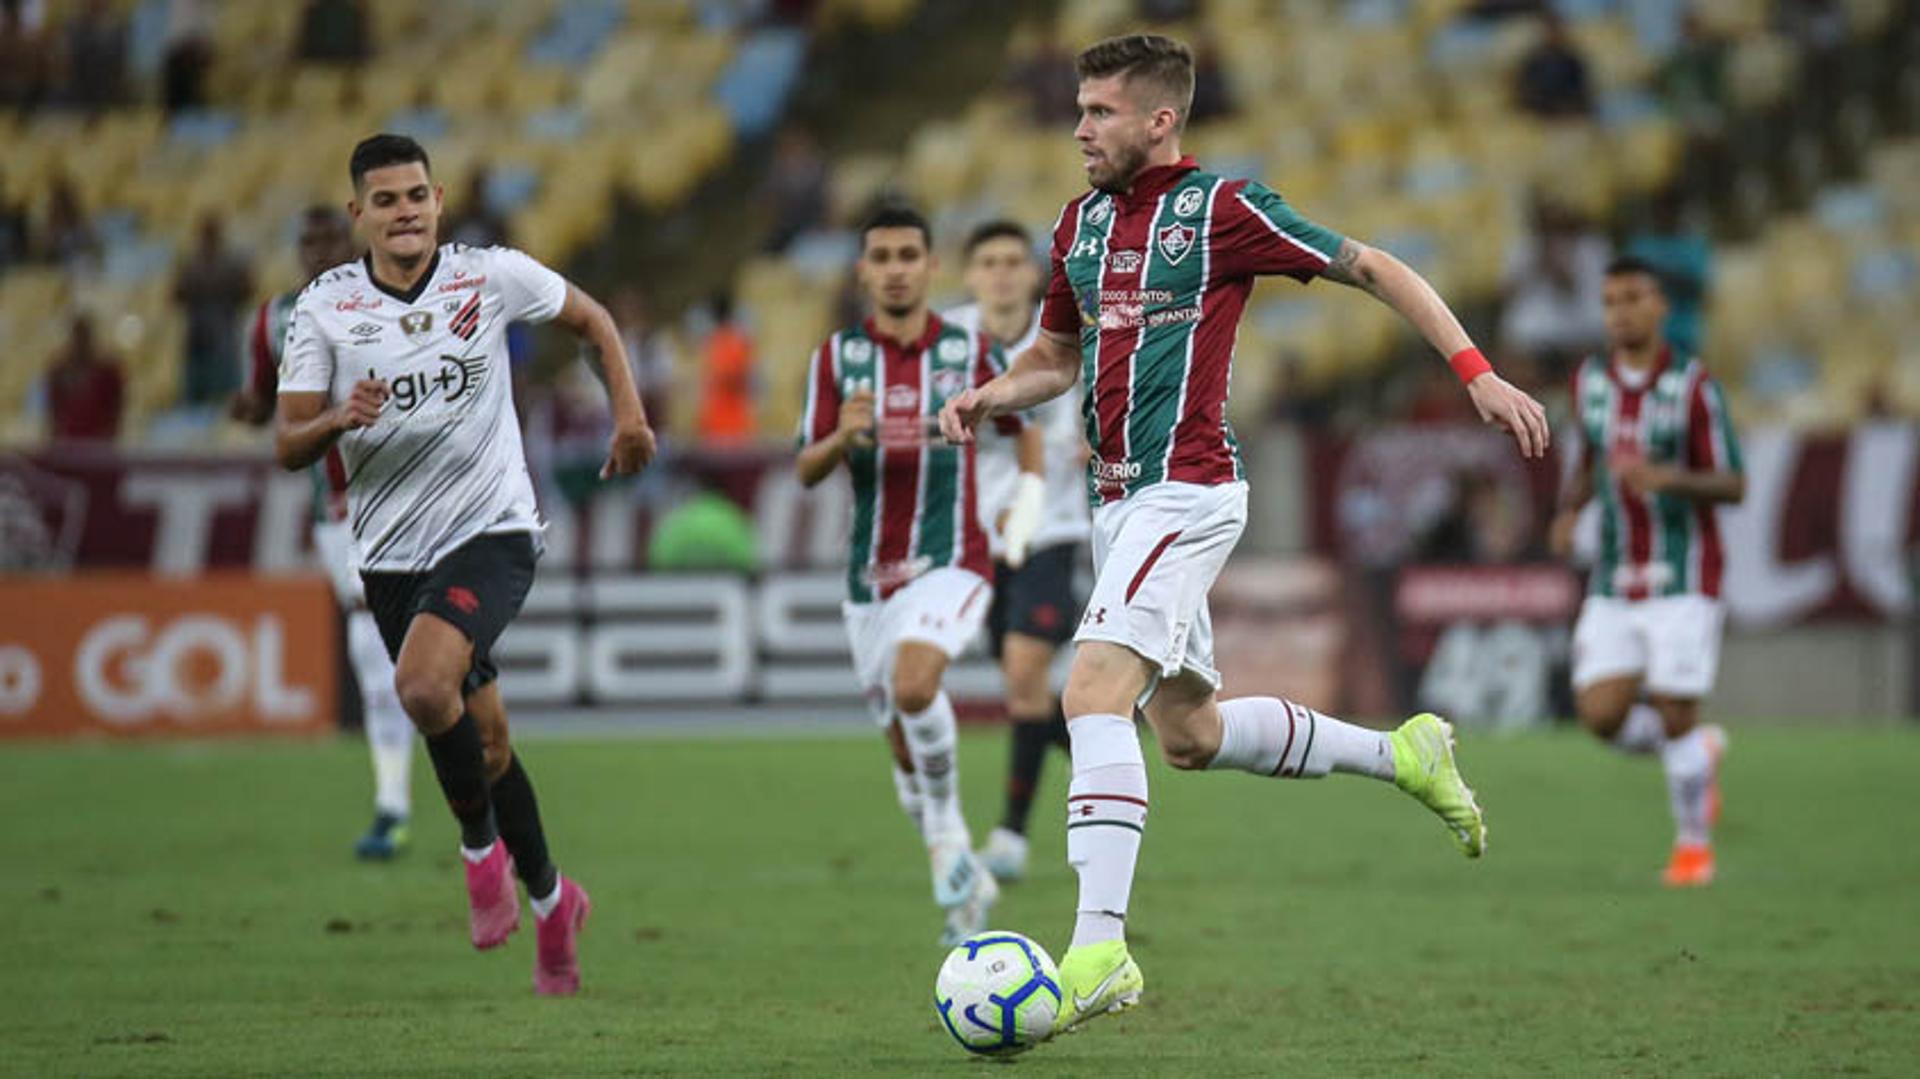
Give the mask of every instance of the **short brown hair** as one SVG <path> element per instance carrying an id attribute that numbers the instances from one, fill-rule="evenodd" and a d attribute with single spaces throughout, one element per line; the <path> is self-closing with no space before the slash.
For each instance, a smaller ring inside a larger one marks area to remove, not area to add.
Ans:
<path id="1" fill-rule="evenodd" d="M 1130 84 L 1136 81 L 1146 84 L 1155 95 L 1156 103 L 1173 106 L 1179 114 L 1178 125 L 1183 128 L 1191 108 L 1195 82 L 1193 53 L 1185 43 L 1165 36 L 1148 34 L 1128 34 L 1109 38 L 1096 43 L 1080 53 L 1076 61 L 1076 71 L 1081 80 L 1120 75 Z"/>

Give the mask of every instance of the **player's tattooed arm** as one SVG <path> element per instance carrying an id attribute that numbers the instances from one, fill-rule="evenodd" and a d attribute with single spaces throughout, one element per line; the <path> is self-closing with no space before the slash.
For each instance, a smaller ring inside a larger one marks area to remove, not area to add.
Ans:
<path id="1" fill-rule="evenodd" d="M 1343 239 L 1341 245 L 1331 263 L 1322 271 L 1322 275 L 1330 280 L 1362 289 L 1375 294 L 1377 279 L 1371 268 L 1360 266 L 1362 253 L 1369 250 L 1366 246 L 1349 239 Z"/>

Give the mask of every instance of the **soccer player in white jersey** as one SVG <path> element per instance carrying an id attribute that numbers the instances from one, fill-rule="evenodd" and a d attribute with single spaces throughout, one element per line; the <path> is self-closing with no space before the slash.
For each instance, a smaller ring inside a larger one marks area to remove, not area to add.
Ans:
<path id="1" fill-rule="evenodd" d="M 395 693 L 393 664 L 371 612 L 367 609 L 346 514 L 344 468 L 336 447 L 308 471 L 313 487 L 312 539 L 346 619 L 349 660 L 359 689 L 375 781 L 373 823 L 354 845 L 354 853 L 365 860 L 388 860 L 404 850 L 409 841 L 412 749 L 414 730 Z M 231 406 L 234 417 L 252 425 L 264 425 L 274 417 L 278 372 L 287 329 L 300 289 L 270 297 L 257 311 L 248 336 L 248 373 Z M 344 214 L 330 206 L 310 206 L 303 215 L 297 243 L 299 260 L 307 281 L 353 257 L 351 227 Z"/>
<path id="2" fill-rule="evenodd" d="M 278 459 L 288 469 L 306 468 L 338 445 L 346 470 L 348 507 L 367 600 L 396 667 L 395 686 L 403 707 L 423 737 L 447 802 L 460 827 L 473 945 L 496 948 L 519 926 L 520 908 L 512 877 L 517 871 L 537 918 L 534 990 L 543 995 L 571 994 L 580 983 L 577 938 L 591 908 L 586 892 L 551 862 L 531 782 L 513 747 L 489 649 L 522 604 L 532 582 L 542 527 L 512 405 L 506 329 L 513 321 L 558 321 L 597 349 L 616 422 L 603 475 L 635 474 L 651 460 L 655 444 L 630 374 L 619 332 L 605 308 L 556 273 L 517 250 L 437 243 L 444 198 L 422 147 L 404 136 L 375 135 L 355 146 L 349 168 L 355 195 L 348 209 L 368 249 L 367 257 L 326 271 L 300 294 L 289 330 L 279 380 Z"/>
<path id="3" fill-rule="evenodd" d="M 1033 798 L 1049 746 L 1067 747 L 1066 721 L 1050 674 L 1055 653 L 1071 636 L 1079 612 L 1072 589 L 1076 558 L 1090 534 L 1079 404 L 1076 395 L 1064 394 L 1036 408 L 1032 418 L 1044 435 L 1044 477 L 1018 472 L 1010 447 L 1001 439 L 983 445 L 979 451 L 980 516 L 989 533 L 996 561 L 994 599 L 987 618 L 989 640 L 1003 672 L 1010 725 L 1010 759 L 1003 815 L 979 854 L 984 865 L 1002 882 L 1023 878 L 1028 860 L 1027 830 Z M 1031 346 L 1039 331 L 1039 268 L 1028 231 L 1015 221 L 995 220 L 976 227 L 966 242 L 964 279 L 973 302 L 945 314 L 950 321 L 984 333 L 1013 356 Z"/>
<path id="4" fill-rule="evenodd" d="M 1392 256 L 1313 224 L 1263 185 L 1206 172 L 1178 149 L 1193 90 L 1193 55 L 1184 44 L 1159 36 L 1131 35 L 1095 44 L 1078 57 L 1080 121 L 1076 132 L 1091 190 L 1068 203 L 1055 230 L 1041 335 L 1005 376 L 949 402 L 940 418 L 947 436 L 964 441 L 979 422 L 1088 384 L 1084 416 L 1093 458 L 1095 584 L 1080 625 L 1065 695 L 1073 761 L 1066 843 L 1081 884 L 1073 939 L 1060 964 L 1064 1029 L 1138 1001 L 1145 981 L 1125 945 L 1125 919 L 1148 807 L 1147 776 L 1131 713 L 1144 711 L 1170 764 L 1179 769 L 1232 769 L 1291 779 L 1343 771 L 1392 782 L 1437 814 L 1469 857 L 1485 849 L 1484 817 L 1454 763 L 1450 726 L 1431 713 L 1411 718 L 1391 735 L 1361 728 L 1277 698 L 1218 699 L 1206 595 L 1245 525 L 1247 490 L 1225 409 L 1236 325 L 1256 275 L 1323 276 L 1365 290 L 1406 318 L 1453 366 L 1483 419 L 1509 430 L 1529 458 L 1545 453 L 1549 430 L 1539 405 L 1494 374 L 1443 301 L 1421 277 Z"/>
<path id="5" fill-rule="evenodd" d="M 1724 614 L 1719 598 L 1725 556 L 1716 507 L 1741 501 L 1746 488 L 1740 449 L 1719 387 L 1697 358 L 1676 354 L 1662 331 L 1669 307 L 1657 271 L 1644 261 L 1623 257 L 1609 266 L 1603 288 L 1608 352 L 1582 362 L 1574 376 L 1572 406 L 1577 437 L 1550 540 L 1557 554 L 1571 554 L 1573 529 L 1584 504 L 1600 499 L 1600 542 L 1573 637 L 1573 681 L 1579 718 L 1597 737 L 1630 754 L 1659 754 L 1666 774 L 1677 837 L 1662 880 L 1677 887 L 1708 885 L 1715 874 L 1710 833 L 1719 809 L 1718 771 L 1727 738 L 1719 726 L 1699 724 L 1700 702 L 1715 680 Z"/>
<path id="6" fill-rule="evenodd" d="M 980 333 L 947 322 L 928 308 L 927 295 L 934 265 L 927 222 L 913 209 L 885 206 L 862 226 L 858 277 L 872 307 L 871 316 L 832 335 L 811 357 L 795 470 L 809 488 L 846 466 L 855 500 L 844 611 L 856 676 L 893 750 L 896 795 L 930 855 L 934 901 L 945 913 L 942 943 L 949 946 L 983 929 L 999 887 L 973 854 L 959 796 L 955 712 L 941 684 L 948 665 L 976 635 L 992 598 L 992 564 L 977 501 L 975 445 L 949 445 L 938 437 L 938 410 L 950 398 L 1005 371 L 1003 350 Z M 1000 427 L 1020 439 L 1020 469 L 1033 474 L 1041 469 L 1041 435 L 1016 416 L 1006 416 Z"/>

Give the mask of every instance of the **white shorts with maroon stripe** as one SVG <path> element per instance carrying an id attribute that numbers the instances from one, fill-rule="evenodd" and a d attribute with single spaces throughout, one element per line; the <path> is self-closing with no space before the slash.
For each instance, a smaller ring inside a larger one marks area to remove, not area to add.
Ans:
<path id="1" fill-rule="evenodd" d="M 877 720 L 883 727 L 892 721 L 889 697 L 894 661 L 901 643 L 908 641 L 924 642 L 942 650 L 950 659 L 959 656 L 978 635 L 992 601 L 992 586 L 978 574 L 956 567 L 940 567 L 926 572 L 884 600 L 867 603 L 843 602 L 843 612 L 857 677 Z"/>
<path id="2" fill-rule="evenodd" d="M 1154 666 L 1161 680 L 1189 670 L 1218 689 L 1221 679 L 1213 664 L 1213 640 L 1207 597 L 1247 523 L 1247 483 L 1237 481 L 1214 486 L 1163 481 L 1128 498 L 1096 508 L 1093 520 L 1093 551 L 1097 578 L 1074 640 L 1110 642 L 1130 648 Z"/>
<path id="3" fill-rule="evenodd" d="M 1612 678 L 1639 676 L 1649 693 L 1684 699 L 1702 699 L 1711 689 L 1716 678 L 1725 611 L 1717 600 L 1698 594 L 1684 594 L 1634 601 L 1608 596 L 1590 596 L 1585 600 L 1574 629 L 1572 682 L 1576 691 Z"/>

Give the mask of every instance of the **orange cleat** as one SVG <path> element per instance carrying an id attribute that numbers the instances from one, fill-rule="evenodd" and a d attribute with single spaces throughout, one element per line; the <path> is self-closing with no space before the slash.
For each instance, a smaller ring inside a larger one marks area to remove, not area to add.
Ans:
<path id="1" fill-rule="evenodd" d="M 1662 875 L 1662 882 L 1669 887 L 1698 887 L 1711 883 L 1714 876 L 1714 857 L 1710 845 L 1675 844 L 1668 864 Z"/>

